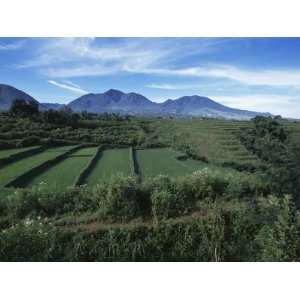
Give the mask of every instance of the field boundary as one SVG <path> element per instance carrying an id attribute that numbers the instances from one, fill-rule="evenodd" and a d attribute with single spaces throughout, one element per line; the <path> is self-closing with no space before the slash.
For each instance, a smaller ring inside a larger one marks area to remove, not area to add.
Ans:
<path id="1" fill-rule="evenodd" d="M 77 186 L 83 185 L 89 175 L 102 155 L 102 151 L 104 150 L 104 146 L 99 146 L 95 154 L 92 158 L 88 163 L 84 169 L 83 167 L 83 169 L 78 176 L 75 181 L 74 184 L 75 188 Z"/>
<path id="2" fill-rule="evenodd" d="M 78 145 L 78 146 L 71 149 L 49 160 L 48 160 L 18 176 L 14 179 L 5 185 L 5 187 L 25 187 L 32 179 L 32 178 L 37 176 L 42 173 L 49 168 L 55 165 L 66 158 L 67 156 L 84 147 L 84 145 Z"/>
<path id="3" fill-rule="evenodd" d="M 35 148 L 31 149 L 22 151 L 8 156 L 0 159 L 0 169 L 5 166 L 13 162 L 15 162 L 24 158 L 26 158 L 33 155 L 43 151 L 48 148 L 44 146 L 38 146 Z"/>
<path id="4" fill-rule="evenodd" d="M 77 221 L 75 216 L 74 220 L 70 220 L 66 222 L 58 220 L 54 221 L 54 225 L 61 230 L 70 231 L 76 231 L 95 232 L 108 230 L 113 229 L 132 229 L 138 227 L 153 228 L 166 225 L 172 225 L 181 223 L 185 224 L 200 220 L 201 219 L 207 218 L 208 214 L 200 211 L 195 211 L 190 214 L 174 217 L 158 221 L 152 218 L 146 220 L 134 219 L 128 222 L 112 222 L 101 220 L 97 217 L 93 217 L 86 221 Z"/>
<path id="5" fill-rule="evenodd" d="M 137 177 L 138 181 L 141 181 L 141 174 L 140 169 L 137 158 L 136 151 L 137 150 L 132 147 L 130 147 L 130 164 L 132 175 Z"/>

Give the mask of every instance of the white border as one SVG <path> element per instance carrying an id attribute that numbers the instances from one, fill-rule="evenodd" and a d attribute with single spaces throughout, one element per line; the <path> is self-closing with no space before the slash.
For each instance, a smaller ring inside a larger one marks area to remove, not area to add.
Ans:
<path id="1" fill-rule="evenodd" d="M 298 294 L 298 276 L 299 264 L 295 263 L 217 263 L 82 263 L 78 264 L 68 263 L 0 263 L 1 299 L 73 299 L 149 299 L 153 300 L 168 299 L 270 299 L 291 299 Z M 211 0 L 207 1 L 195 0 L 104 0 L 87 0 L 83 1 L 59 0 L 13 0 L 5 1 L 1 0 L 0 36 L 144 36 L 300 36 L 298 1 L 287 0 L 283 1 L 241 0 Z"/>
<path id="2" fill-rule="evenodd" d="M 28 0 L 24 1 L 16 0 L 2 0 L 0 8 L 1 12 L 0 23 L 0 36 L 235 36 L 300 36 L 299 15 L 299 1 L 293 0 L 278 1 L 274 0 L 208 0 L 122 0 L 41 0 Z"/>
<path id="3" fill-rule="evenodd" d="M 146 300 L 171 299 L 231 299 L 247 300 L 262 299 L 294 299 L 298 292 L 298 276 L 299 264 L 293 263 L 283 263 L 279 264 L 269 263 L 21 263 L 2 263 L 0 277 L 2 299 L 41 299 L 45 300 L 50 299 L 140 299 Z"/>

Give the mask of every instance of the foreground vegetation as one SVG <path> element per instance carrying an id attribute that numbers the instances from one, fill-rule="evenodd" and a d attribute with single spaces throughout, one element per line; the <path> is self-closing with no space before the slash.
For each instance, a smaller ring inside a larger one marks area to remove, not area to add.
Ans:
<path id="1" fill-rule="evenodd" d="M 276 118 L 266 118 L 258 117 L 249 122 L 191 119 L 170 119 L 134 118 L 129 116 L 77 114 L 67 111 L 41 113 L 33 109 L 20 109 L 14 107 L 13 112 L 0 114 L 0 261 L 300 261 L 300 217 L 299 213 L 300 195 L 300 155 L 299 142 L 300 124 Z"/>
<path id="2" fill-rule="evenodd" d="M 287 261 L 300 259 L 299 242 L 300 216 L 289 197 L 278 197 L 267 195 L 263 187 L 252 178 L 243 177 L 238 180 L 231 176 L 225 177 L 219 174 L 201 171 L 180 179 L 171 179 L 162 175 L 139 185 L 132 177 L 117 177 L 109 183 L 99 184 L 93 188 L 82 187 L 69 189 L 62 192 L 47 189 L 43 184 L 30 190 L 19 189 L 5 201 L 1 201 L 0 261 L 163 261 Z"/>

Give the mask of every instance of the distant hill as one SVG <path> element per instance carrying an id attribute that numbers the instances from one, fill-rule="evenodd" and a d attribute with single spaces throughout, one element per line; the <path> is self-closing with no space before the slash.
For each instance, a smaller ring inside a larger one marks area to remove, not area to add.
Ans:
<path id="1" fill-rule="evenodd" d="M 258 115 L 270 116 L 270 113 L 263 113 L 251 111 L 237 109 L 226 106 L 216 102 L 209 98 L 201 96 L 194 95 L 192 96 L 186 96 L 173 100 L 168 100 L 162 103 L 162 110 L 161 110 L 163 114 L 168 114 L 186 116 L 199 116 L 216 118 L 235 119 L 249 119 L 254 117 Z"/>
<path id="2" fill-rule="evenodd" d="M 2 84 L 0 84 L 0 110 L 4 111 L 9 109 L 14 101 L 17 99 L 22 99 L 29 102 L 31 101 L 35 102 L 39 102 L 32 97 L 24 92 L 13 87 L 8 85 Z"/>
<path id="3" fill-rule="evenodd" d="M 111 89 L 104 93 L 98 94 L 88 94 L 76 99 L 68 104 L 71 109 L 78 112 L 83 111 L 97 113 L 108 112 L 123 113 L 135 115 L 148 115 L 175 116 L 206 117 L 232 119 L 249 119 L 259 115 L 267 116 L 272 114 L 236 109 L 222 105 L 206 97 L 194 95 L 195 96 L 186 96 L 173 100 L 170 99 L 162 103 L 156 103 L 151 101 L 142 95 L 135 93 L 124 93 L 120 91 Z"/>
<path id="4" fill-rule="evenodd" d="M 180 97 L 174 100 L 169 99 L 162 103 L 157 103 L 150 100 L 141 94 L 133 93 L 125 93 L 116 89 L 111 89 L 103 93 L 95 94 L 92 93 L 84 95 L 72 101 L 66 105 L 55 103 L 39 103 L 40 110 L 46 110 L 51 109 L 58 110 L 67 107 L 71 108 L 74 112 L 80 112 L 85 111 L 93 113 L 116 113 L 134 115 L 170 116 L 185 117 L 205 117 L 229 119 L 250 119 L 258 115 L 265 116 L 270 116 L 270 113 L 263 113 L 252 111 L 242 110 L 229 107 L 216 102 L 209 98 L 197 95 Z M 15 99 L 23 99 L 27 101 L 33 101 L 38 102 L 34 98 L 22 91 L 8 85 L 0 84 L 0 110 L 8 110 Z"/>
<path id="5" fill-rule="evenodd" d="M 117 90 L 111 89 L 106 92 L 98 94 L 88 94 L 76 99 L 68 104 L 71 109 L 78 112 L 83 111 L 91 112 L 95 113 L 112 112 L 128 114 L 151 114 L 159 112 L 159 105 L 151 101 L 145 97 L 139 94 L 133 93 L 124 93 Z"/>

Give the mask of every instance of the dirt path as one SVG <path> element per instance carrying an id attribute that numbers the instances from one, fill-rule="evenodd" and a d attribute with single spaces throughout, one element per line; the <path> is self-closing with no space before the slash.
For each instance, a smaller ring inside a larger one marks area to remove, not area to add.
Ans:
<path id="1" fill-rule="evenodd" d="M 163 224 L 173 224 L 190 222 L 194 220 L 206 216 L 200 212 L 195 212 L 189 215 L 178 217 L 165 220 L 158 223 L 152 219 L 146 220 L 133 220 L 129 222 L 108 222 L 91 220 L 90 222 L 79 223 L 63 225 L 59 223 L 55 225 L 62 230 L 69 231 L 76 231 L 80 230 L 84 231 L 93 232 L 104 230 L 121 228 L 124 229 L 130 229 L 136 227 L 145 227 L 149 228 Z"/>

